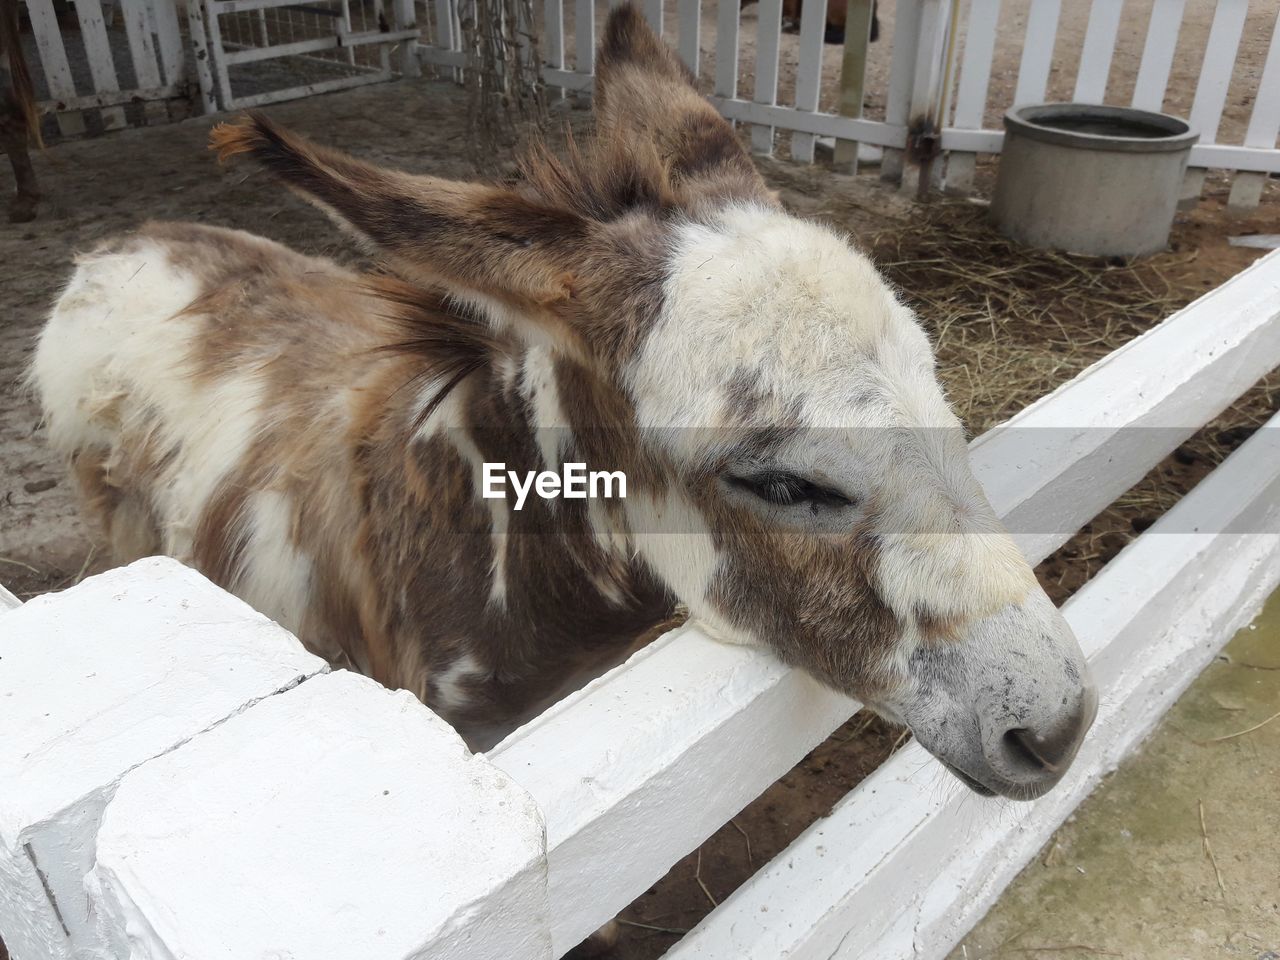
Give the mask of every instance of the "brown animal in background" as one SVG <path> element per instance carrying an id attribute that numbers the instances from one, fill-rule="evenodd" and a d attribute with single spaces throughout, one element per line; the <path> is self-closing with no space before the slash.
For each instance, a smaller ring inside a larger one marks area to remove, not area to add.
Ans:
<path id="1" fill-rule="evenodd" d="M 0 148 L 7 154 L 15 175 L 16 189 L 9 206 L 8 219 L 15 224 L 35 219 L 37 204 L 40 196 L 29 152 L 31 145 L 42 146 L 39 115 L 36 106 L 32 82 L 21 44 L 19 0 L 0 0 Z"/>

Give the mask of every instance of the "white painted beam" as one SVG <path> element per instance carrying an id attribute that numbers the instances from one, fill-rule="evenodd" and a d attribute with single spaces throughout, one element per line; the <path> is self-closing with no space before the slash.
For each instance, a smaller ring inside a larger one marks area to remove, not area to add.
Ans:
<path id="1" fill-rule="evenodd" d="M 122 775 L 253 704 L 328 668 L 304 650 L 291 634 L 172 559 L 150 559 L 89 579 L 65 592 L 38 597 L 0 617 L 0 890 L 0 927 L 14 960 L 47 960 L 97 943 L 81 881 L 94 860 L 94 839 L 101 814 Z"/>
<path id="2" fill-rule="evenodd" d="M 491 759 L 533 794 L 547 816 L 553 936 L 557 954 L 569 948 L 645 890 L 666 869 L 710 835 L 848 717 L 858 706 L 757 650 L 716 643 L 692 625 L 662 639 L 514 733 L 490 753 Z M 1085 372 L 1011 421 L 973 442 L 974 469 L 1000 515 L 1029 531 L 1018 538 L 1033 563 L 1040 560 L 1266 372 L 1280 363 L 1280 257 L 1269 256 Z M 1085 458 L 1079 469 L 1070 467 L 1075 455 Z M 742 744 L 750 744 L 750 758 L 741 757 Z"/>
<path id="3" fill-rule="evenodd" d="M 1232 634 L 1251 619 L 1280 581 L 1280 415 L 1271 421 L 1144 535 L 1128 547 L 1066 605 L 1063 612 L 1084 646 L 1102 694 L 1098 717 L 1067 778 L 1047 796 L 1029 805 L 977 797 L 966 790 L 917 744 L 907 745 L 728 899 L 665 956 L 671 960 L 909 960 L 942 960 L 1095 784 L 1138 744 Z"/>
<path id="4" fill-rule="evenodd" d="M 365 677 L 339 670 L 263 702 L 122 778 L 102 820 L 95 863 L 86 883 L 111 957 L 203 959 L 288 957 L 292 960 L 481 960 L 550 960 L 542 820 L 531 798 L 481 756 L 472 756 L 454 730 L 406 691 L 391 692 Z"/>

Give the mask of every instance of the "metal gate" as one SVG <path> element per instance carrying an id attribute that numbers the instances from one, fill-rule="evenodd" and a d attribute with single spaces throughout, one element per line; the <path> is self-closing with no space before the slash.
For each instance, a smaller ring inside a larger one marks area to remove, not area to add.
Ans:
<path id="1" fill-rule="evenodd" d="M 199 82 L 207 111 L 245 108 L 388 80 L 399 74 L 417 74 L 416 42 L 412 0 L 221 0 L 200 0 L 198 10 L 192 6 L 191 31 Z"/>

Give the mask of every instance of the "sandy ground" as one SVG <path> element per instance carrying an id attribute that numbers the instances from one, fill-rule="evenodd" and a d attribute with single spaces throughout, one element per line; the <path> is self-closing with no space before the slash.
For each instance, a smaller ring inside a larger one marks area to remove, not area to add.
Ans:
<path id="1" fill-rule="evenodd" d="M 1254 624 L 1241 631 L 1176 704 L 1138 754 L 1095 790 L 1014 882 L 987 916 L 950 955 L 949 960 L 997 960 L 1001 958 L 1048 956 L 1069 960 L 1116 956 L 1128 960 L 1277 960 L 1280 948 L 1280 718 L 1265 723 L 1280 707 L 1280 597 L 1277 593 Z M 1260 729 L 1234 736 L 1260 723 Z"/>

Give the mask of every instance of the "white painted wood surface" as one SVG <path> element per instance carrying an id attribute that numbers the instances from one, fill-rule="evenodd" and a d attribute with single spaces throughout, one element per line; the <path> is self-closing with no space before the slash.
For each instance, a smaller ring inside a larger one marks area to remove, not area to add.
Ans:
<path id="1" fill-rule="evenodd" d="M 1175 52 L 1186 0 L 1154 0 L 1131 105 L 1140 109 L 1161 112 Z"/>
<path id="2" fill-rule="evenodd" d="M 756 74 L 753 99 L 755 103 L 770 107 L 776 104 L 780 49 L 782 0 L 759 0 L 758 7 Z M 774 126 L 757 122 L 752 128 L 751 139 L 752 150 L 757 154 L 771 156 L 773 152 Z"/>
<path id="3" fill-rule="evenodd" d="M 1032 804 L 1014 804 L 972 796 L 916 743 L 905 746 L 665 954 L 671 960 L 942 960 L 1080 801 L 1148 732 L 1233 632 L 1248 622 L 1280 580 L 1280 421 L 1279 417 L 1251 439 L 1165 517 L 1112 561 L 1064 607 L 1064 614 L 1081 641 L 1102 694 L 1098 717 L 1068 775 L 1050 794 Z"/>
<path id="4" fill-rule="evenodd" d="M 1001 0 L 972 0 L 970 5 L 954 115 L 954 126 L 958 128 L 978 129 L 983 126 L 991 73 Z M 949 192 L 966 194 L 972 190 L 976 154 L 957 151 L 951 153 L 947 162 L 946 184 Z"/>
<path id="5" fill-rule="evenodd" d="M 738 85 L 739 34 L 740 18 L 740 4 L 734 0 L 717 0 L 716 54 L 714 90 L 716 97 L 729 100 L 737 99 Z"/>
<path id="6" fill-rule="evenodd" d="M 1086 29 L 1073 96 L 1074 101 L 1084 103 L 1102 103 L 1104 100 L 1123 7 L 1121 0 L 1093 0 Z"/>
<path id="7" fill-rule="evenodd" d="M 565 950 L 632 900 L 845 720 L 857 706 L 756 650 L 718 644 L 691 625 L 661 640 L 522 728 L 492 751 L 490 757 L 533 794 L 546 814 L 554 943 Z M 1032 563 L 1042 559 L 1262 375 L 1280 364 L 1280 258 L 1277 251 L 1102 362 L 971 445 L 975 473 Z M 745 766 L 731 744 L 752 744 L 752 763 Z M 630 837 L 646 838 L 621 859 L 615 850 Z"/>
<path id="8" fill-rule="evenodd" d="M 81 38 L 95 92 L 100 93 L 114 93 L 120 90 L 113 57 L 110 47 L 100 0 L 76 0 L 75 9 L 80 26 Z M 102 108 L 101 117 L 105 130 L 123 129 L 127 124 L 124 110 L 119 106 Z"/>
<path id="9" fill-rule="evenodd" d="M 1041 102 L 1045 97 L 1061 8 L 1061 0 L 1031 0 L 1013 105 Z"/>
<path id="10" fill-rule="evenodd" d="M 883 156 L 880 175 L 883 180 L 894 182 L 901 179 L 903 166 L 903 148 L 905 144 L 920 28 L 921 0 L 902 0 L 897 4 L 890 57 L 890 80 L 885 102 L 885 121 L 887 127 L 900 135 L 900 143 L 888 144 Z M 858 139 L 850 135 L 847 139 Z"/>
<path id="11" fill-rule="evenodd" d="M 649 24 L 660 37 L 663 33 L 664 23 L 664 7 L 663 0 L 638 0 L 644 13 L 645 18 Z"/>
<path id="12" fill-rule="evenodd" d="M 41 65 L 49 92 L 54 101 L 68 101 L 74 99 L 77 95 L 65 49 L 51 0 L 27 0 L 27 10 L 35 38 Z M 77 112 L 59 110 L 57 116 L 58 127 L 64 136 L 78 136 L 85 132 L 84 118 Z"/>
<path id="13" fill-rule="evenodd" d="M 1211 26 L 1189 119 L 1191 126 L 1200 134 L 1200 143 L 1212 143 L 1216 140 L 1239 45 L 1248 11 L 1248 0 L 1219 0 Z M 1182 193 L 1182 200 L 1191 201 L 1198 197 L 1203 187 L 1205 170 L 1194 166 L 1186 172 Z"/>
<path id="14" fill-rule="evenodd" d="M 575 0 L 575 43 L 576 47 L 575 70 L 579 73 L 589 75 L 594 74 L 595 36 L 595 9 L 593 0 Z"/>
<path id="15" fill-rule="evenodd" d="M 456 733 L 407 691 L 390 692 L 366 677 L 340 670 L 263 701 L 177 749 L 124 775 L 106 807 L 87 888 L 111 957 L 211 959 L 250 958 L 381 960 L 428 957 L 438 960 L 549 960 L 542 819 L 531 799 L 482 757 L 470 754 Z"/>
<path id="16" fill-rule="evenodd" d="M 0 617 L 0 783 L 0 890 L 0 927 L 15 960 L 41 960 L 97 943 L 81 879 L 92 864 L 99 818 L 121 777 L 129 770 L 166 752 L 257 701 L 328 669 L 284 630 L 193 571 L 167 559 L 149 559 L 89 579 L 61 593 L 44 595 Z"/>
<path id="17" fill-rule="evenodd" d="M 826 5 L 815 1 L 802 5 L 802 10 L 798 54 L 798 72 L 795 91 L 795 109 L 812 114 L 818 109 L 823 61 L 824 36 L 826 17 Z M 794 132 L 791 139 L 791 155 L 793 160 L 804 163 L 813 163 L 815 135 L 803 132 Z"/>
<path id="18" fill-rule="evenodd" d="M 700 69 L 701 41 L 701 0 L 677 0 L 678 44 L 677 49 L 682 60 L 694 76 L 698 76 Z"/>
<path id="19" fill-rule="evenodd" d="M 1278 10 L 1268 50 L 1244 142 L 1245 147 L 1275 150 L 1280 132 L 1280 10 Z M 1246 211 L 1258 207 L 1266 178 L 1263 174 L 1248 172 L 1236 174 L 1227 205 L 1234 211 Z"/>

